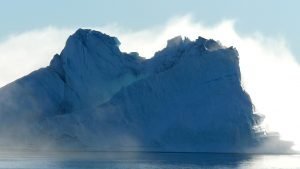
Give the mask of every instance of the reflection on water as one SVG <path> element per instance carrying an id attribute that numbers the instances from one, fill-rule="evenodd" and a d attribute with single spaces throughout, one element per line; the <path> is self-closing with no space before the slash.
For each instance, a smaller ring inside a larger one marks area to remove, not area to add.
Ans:
<path id="1" fill-rule="evenodd" d="M 41 154 L 33 153 L 2 153 L 0 155 L 0 169 L 104 169 L 155 169 L 159 168 L 166 169 L 195 169 L 197 168 L 202 169 L 206 168 L 225 169 L 239 168 L 246 169 L 270 169 L 289 168 L 293 169 L 300 168 L 300 155 L 264 155 L 230 154 L 197 153 L 137 153 L 131 152 L 121 153 L 85 152 L 45 153 Z"/>

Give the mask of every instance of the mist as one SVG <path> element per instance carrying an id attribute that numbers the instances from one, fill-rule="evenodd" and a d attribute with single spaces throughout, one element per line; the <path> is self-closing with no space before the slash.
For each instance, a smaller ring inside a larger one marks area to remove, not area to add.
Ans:
<path id="1" fill-rule="evenodd" d="M 155 51 L 162 49 L 166 44 L 167 40 L 179 35 L 188 37 L 193 40 L 200 36 L 205 38 L 219 40 L 223 45 L 236 47 L 240 55 L 240 64 L 242 75 L 242 82 L 244 87 L 251 97 L 257 112 L 265 115 L 266 119 L 263 125 L 270 131 L 278 131 L 284 140 L 291 140 L 296 144 L 294 148 L 300 150 L 300 136 L 298 132 L 300 125 L 298 121 L 299 117 L 300 107 L 296 105 L 300 97 L 300 67 L 293 54 L 289 49 L 284 37 L 267 37 L 257 32 L 249 34 L 241 34 L 237 32 L 234 20 L 225 20 L 213 25 L 205 25 L 194 19 L 191 15 L 172 18 L 163 25 L 140 30 L 132 30 L 124 28 L 120 25 L 110 25 L 92 28 L 118 37 L 121 42 L 121 50 L 125 52 L 137 52 L 142 56 L 149 58 L 153 56 Z M 0 87 L 41 67 L 47 66 L 55 53 L 59 53 L 63 47 L 66 40 L 69 35 L 74 32 L 77 28 L 69 28 L 63 29 L 51 27 L 13 35 L 0 43 Z"/>

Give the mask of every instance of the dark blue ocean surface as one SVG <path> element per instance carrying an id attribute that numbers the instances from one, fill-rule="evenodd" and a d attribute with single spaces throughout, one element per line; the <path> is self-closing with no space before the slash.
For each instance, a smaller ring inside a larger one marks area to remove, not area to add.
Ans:
<path id="1" fill-rule="evenodd" d="M 3 169 L 197 169 L 231 169 L 235 168 L 248 169 L 279 169 L 286 168 L 293 169 L 300 168 L 300 155 L 260 155 L 238 154 L 224 154 L 202 153 L 138 153 L 130 152 L 122 153 L 84 152 L 46 153 L 7 153 L 2 152 L 0 156 L 0 168 Z"/>

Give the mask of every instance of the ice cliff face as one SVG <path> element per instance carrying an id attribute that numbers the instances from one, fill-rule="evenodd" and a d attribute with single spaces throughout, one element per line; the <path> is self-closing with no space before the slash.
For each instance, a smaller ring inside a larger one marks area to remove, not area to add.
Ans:
<path id="1" fill-rule="evenodd" d="M 233 48 L 225 48 L 217 42 L 199 37 L 196 41 L 176 37 L 168 41 L 167 47 L 156 53 L 152 59 L 144 59 L 136 53 L 127 54 L 120 51 L 118 47 L 119 43 L 118 39 L 96 31 L 79 29 L 76 33 L 69 37 L 65 47 L 60 55 L 55 55 L 48 67 L 40 69 L 0 89 L 0 146 L 5 147 L 14 146 L 40 148 L 54 147 L 63 149 L 134 151 L 173 151 L 212 152 L 243 152 L 259 144 L 253 127 L 258 125 L 259 118 L 253 114 L 251 99 L 241 86 L 241 76 L 239 66 L 238 52 Z"/>

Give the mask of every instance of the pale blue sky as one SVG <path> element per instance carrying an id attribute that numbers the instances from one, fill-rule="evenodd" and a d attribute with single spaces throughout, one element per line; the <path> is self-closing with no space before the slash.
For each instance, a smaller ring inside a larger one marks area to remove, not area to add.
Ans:
<path id="1" fill-rule="evenodd" d="M 259 31 L 268 37 L 274 37 L 282 36 L 286 38 L 288 45 L 293 53 L 297 56 L 300 62 L 300 50 L 297 45 L 300 44 L 300 23 L 298 18 L 300 15 L 299 9 L 300 5 L 300 1 L 296 0 L 200 0 L 153 0 L 149 1 L 137 0 L 85 0 L 79 1 L 71 0 L 23 0 L 25 1 L 15 0 L 0 1 L 0 19 L 1 23 L 0 32 L 0 39 L 4 39 L 11 34 L 42 28 L 49 26 L 62 27 L 80 27 L 99 26 L 113 23 L 117 23 L 130 29 L 140 29 L 166 22 L 168 20 L 173 17 L 188 14 L 192 14 L 196 20 L 208 25 L 217 23 L 224 19 L 235 19 L 237 31 L 243 34 L 251 33 Z"/>

